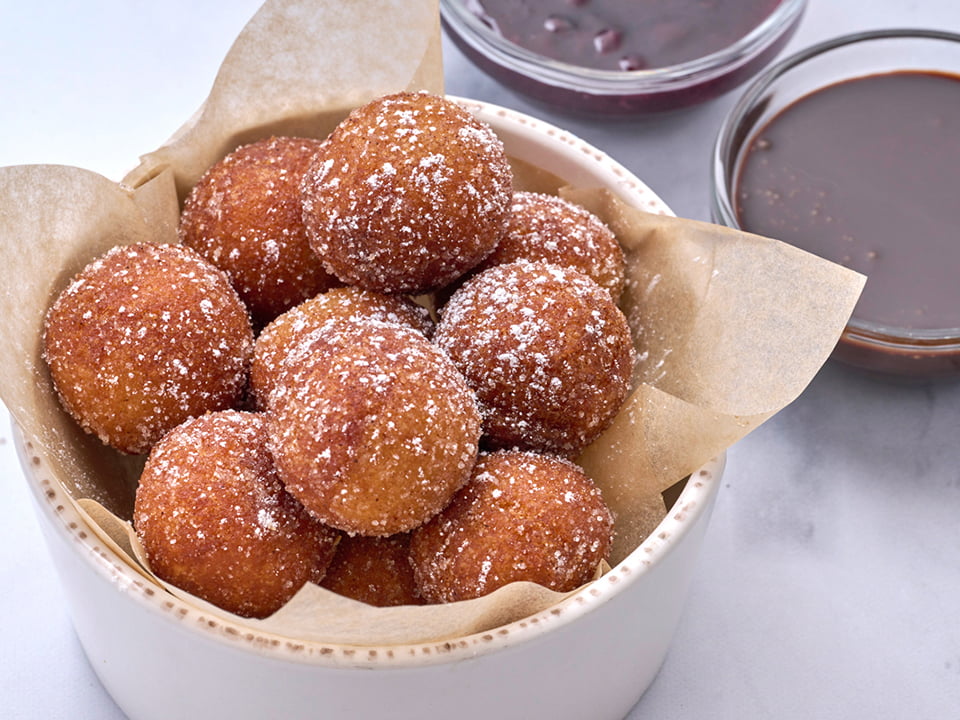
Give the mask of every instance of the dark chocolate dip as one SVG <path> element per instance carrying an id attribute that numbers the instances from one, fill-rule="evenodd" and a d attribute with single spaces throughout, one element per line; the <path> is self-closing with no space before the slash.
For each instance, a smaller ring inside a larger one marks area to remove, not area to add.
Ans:
<path id="1" fill-rule="evenodd" d="M 868 275 L 867 284 L 853 317 L 879 326 L 921 330 L 960 327 L 960 77 L 932 72 L 905 71 L 867 76 L 835 84 L 805 96 L 777 114 L 749 145 L 735 186 L 734 201 L 738 221 L 745 230 L 782 240 Z"/>

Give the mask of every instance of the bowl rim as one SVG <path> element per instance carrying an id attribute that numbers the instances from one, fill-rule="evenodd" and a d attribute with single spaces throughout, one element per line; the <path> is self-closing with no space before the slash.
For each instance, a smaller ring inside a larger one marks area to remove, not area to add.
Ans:
<path id="1" fill-rule="evenodd" d="M 710 158 L 711 210 L 714 220 L 730 227 L 742 230 L 731 200 L 732 182 L 728 182 L 728 175 L 734 179 L 739 166 L 740 148 L 753 136 L 752 127 L 743 137 L 737 149 L 733 147 L 738 130 L 765 94 L 780 78 L 808 61 L 831 52 L 863 43 L 892 40 L 932 40 L 952 43 L 960 47 L 960 33 L 934 29 L 899 27 L 852 32 L 824 40 L 802 49 L 773 64 L 753 79 L 724 118 L 718 130 Z M 926 329 L 907 328 L 860 319 L 854 315 L 849 320 L 841 339 L 873 347 L 931 355 L 956 353 L 960 348 L 960 327 Z M 841 81 L 830 80 L 809 91 L 807 95 Z M 870 76 L 870 71 L 851 73 L 849 79 Z"/>
<path id="2" fill-rule="evenodd" d="M 782 0 L 762 22 L 737 41 L 724 48 L 692 60 L 668 66 L 632 71 L 595 69 L 555 60 L 528 50 L 504 38 L 493 31 L 468 9 L 465 0 L 440 0 L 440 14 L 444 23 L 474 50 L 500 65 L 520 73 L 544 84 L 599 96 L 658 94 L 695 86 L 727 73 L 759 55 L 772 45 L 800 19 L 808 0 Z"/>
<path id="3" fill-rule="evenodd" d="M 390 669 L 420 667 L 455 662 L 495 653 L 568 625 L 614 598 L 663 560 L 701 516 L 711 511 L 725 466 L 726 454 L 722 453 L 694 471 L 669 512 L 638 548 L 600 578 L 579 588 L 561 601 L 541 611 L 491 629 L 447 640 L 381 645 L 331 643 L 295 638 L 263 631 L 216 612 L 210 612 L 185 601 L 147 580 L 111 549 L 88 524 L 62 486 L 44 474 L 45 463 L 37 449 L 11 417 L 15 448 L 25 477 L 35 497 L 38 510 L 96 575 L 153 613 L 204 639 L 287 662 L 335 668 Z"/>
<path id="4" fill-rule="evenodd" d="M 44 451 L 24 436 L 15 418 L 10 418 L 16 450 L 25 477 L 34 494 L 40 513 L 96 575 L 155 614 L 205 639 L 283 661 L 314 666 L 374 669 L 422 667 L 487 655 L 530 640 L 571 623 L 620 594 L 667 557 L 701 517 L 709 514 L 717 495 L 727 456 L 723 452 L 692 473 L 677 499 L 654 531 L 630 554 L 600 578 L 576 590 L 560 602 L 540 612 L 493 629 L 445 641 L 373 646 L 321 642 L 275 635 L 187 603 L 150 582 L 98 538 L 66 492 L 45 470 Z M 572 157 L 595 166 L 610 187 L 637 204 L 665 214 L 673 213 L 649 188 L 615 160 L 575 136 L 523 113 L 477 100 L 455 98 L 496 128 L 503 121 L 525 134 L 534 133 Z"/>

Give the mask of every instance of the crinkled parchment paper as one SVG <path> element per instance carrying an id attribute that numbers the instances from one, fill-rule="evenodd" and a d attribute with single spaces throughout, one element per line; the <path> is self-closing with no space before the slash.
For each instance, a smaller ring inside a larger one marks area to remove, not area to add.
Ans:
<path id="1" fill-rule="evenodd" d="M 145 156 L 120 185 L 85 170 L 55 165 L 0 168 L 0 315 L 6 320 L 6 342 L 0 345 L 0 395 L 47 475 L 62 485 L 97 532 L 144 575 L 150 575 L 137 561 L 128 526 L 141 459 L 120 456 L 81 432 L 60 409 L 39 353 L 43 316 L 52 299 L 86 263 L 115 244 L 146 241 L 175 242 L 180 200 L 205 169 L 237 145 L 272 133 L 324 137 L 349 109 L 385 93 L 407 88 L 443 92 L 437 1 L 345 2 L 278 0 L 266 3 L 231 47 L 205 105 L 161 148 Z M 614 424 L 580 459 L 618 516 L 614 564 L 637 546 L 664 514 L 661 492 L 726 448 L 796 398 L 831 353 L 862 289 L 863 277 L 778 242 L 706 224 L 649 214 L 627 206 L 605 191 L 570 188 L 562 191 L 606 220 L 620 237 L 630 264 L 625 306 L 641 355 L 633 393 Z M 246 624 L 302 640 L 364 644 L 440 641 L 489 629 L 547 607 L 561 596 L 529 583 L 516 583 L 479 600 L 435 607 L 371 608 L 309 585 L 275 616 Z M 518 175 L 520 188 L 558 190 L 546 175 L 526 166 Z M 187 595 L 186 600 L 212 614 L 227 614 Z"/>

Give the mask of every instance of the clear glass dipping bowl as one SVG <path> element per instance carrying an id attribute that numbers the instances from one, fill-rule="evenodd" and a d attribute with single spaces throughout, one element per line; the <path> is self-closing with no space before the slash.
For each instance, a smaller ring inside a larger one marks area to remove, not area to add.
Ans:
<path id="1" fill-rule="evenodd" d="M 479 68 L 505 85 L 536 100 L 561 109 L 591 114 L 636 115 L 667 111 L 699 104 L 727 92 L 756 74 L 774 58 L 796 29 L 806 5 L 806 0 L 783 0 L 766 20 L 738 41 L 724 49 L 687 62 L 665 67 L 632 71 L 598 70 L 554 60 L 527 50 L 501 36 L 481 20 L 470 8 L 470 0 L 440 0 L 441 20 L 451 40 Z"/>
<path id="2" fill-rule="evenodd" d="M 742 230 L 733 202 L 742 163 L 753 138 L 777 115 L 796 101 L 826 86 L 861 77 L 899 71 L 927 71 L 960 75 L 960 35 L 941 31 L 916 29 L 888 29 L 845 35 L 810 47 L 782 60 L 757 77 L 746 89 L 721 126 L 714 148 L 711 171 L 712 218 L 715 222 Z M 884 376 L 915 379 L 960 376 L 960 310 L 958 306 L 955 326 L 935 329 L 914 329 L 888 326 L 858 318 L 855 310 L 832 357 L 854 367 Z"/>

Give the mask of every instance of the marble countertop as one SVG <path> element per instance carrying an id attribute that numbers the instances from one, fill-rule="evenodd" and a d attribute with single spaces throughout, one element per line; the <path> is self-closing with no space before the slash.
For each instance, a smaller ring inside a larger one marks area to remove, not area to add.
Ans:
<path id="1" fill-rule="evenodd" d="M 718 502 L 676 639 L 657 679 L 629 716 L 632 720 L 686 718 L 789 718 L 960 719 L 960 382 L 899 384 L 872 379 L 829 362 L 799 399 L 731 449 Z M 74 4 L 37 0 L 0 6 L 0 165 L 53 162 L 81 166 L 118 179 L 142 152 L 161 144 L 200 103 L 229 44 L 258 5 L 256 0 L 219 4 L 169 0 L 164 4 L 99 0 Z M 123 716 L 102 688 L 76 640 L 14 451 L 7 419 L 0 424 L 0 503 L 6 511 L 0 527 L 0 706 L 9 718 L 119 718 Z M 740 90 L 693 110 L 643 120 L 605 120 L 570 117 L 533 105 L 479 72 L 447 43 L 445 63 L 449 92 L 516 108 L 571 130 L 631 168 L 681 216 L 709 220 L 708 158 L 719 124 Z M 813 0 L 787 52 L 842 33 L 880 27 L 915 26 L 960 31 L 960 4 L 952 0 Z M 149 93 L 140 90 L 134 77 L 142 72 L 154 86 Z"/>

